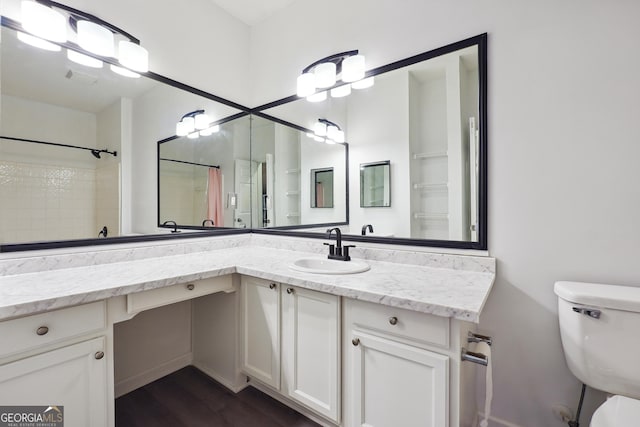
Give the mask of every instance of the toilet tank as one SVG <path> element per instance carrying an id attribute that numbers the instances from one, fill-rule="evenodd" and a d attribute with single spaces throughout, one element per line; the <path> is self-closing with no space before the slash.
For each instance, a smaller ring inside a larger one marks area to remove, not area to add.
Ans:
<path id="1" fill-rule="evenodd" d="M 554 291 L 558 297 L 559 323 L 562 343 L 569 368 L 576 377 L 589 386 L 613 394 L 619 394 L 638 399 L 640 395 L 640 287 L 634 287 L 564 281 L 555 283 Z"/>

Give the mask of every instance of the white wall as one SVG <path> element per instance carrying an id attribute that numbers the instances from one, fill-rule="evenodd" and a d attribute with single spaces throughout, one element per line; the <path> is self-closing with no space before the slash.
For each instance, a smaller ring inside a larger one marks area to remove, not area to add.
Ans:
<path id="1" fill-rule="evenodd" d="M 376 81 L 376 85 L 371 90 L 353 92 L 348 103 L 347 118 L 348 128 L 347 139 L 349 143 L 350 229 L 351 234 L 360 234 L 363 225 L 372 224 L 375 234 L 405 237 L 410 236 L 410 210 L 409 201 L 410 197 L 409 160 L 409 86 L 407 73 L 399 73 Z M 391 207 L 360 208 L 360 164 L 386 160 L 390 160 Z M 398 125 L 389 126 L 390 122 Z"/>
<path id="2" fill-rule="evenodd" d="M 301 134 L 300 139 L 300 198 L 301 202 L 300 209 L 300 224 L 317 224 L 335 222 L 345 222 L 346 202 L 346 175 L 344 145 L 328 145 L 324 143 L 319 143 Z M 334 175 L 333 180 L 334 185 L 333 192 L 333 208 L 311 208 L 311 169 L 333 168 Z"/>
<path id="3" fill-rule="evenodd" d="M 640 157 L 637 130 L 640 54 L 636 44 L 640 37 L 640 3 L 633 0 L 609 2 L 591 0 L 516 2 L 508 0 L 417 0 L 368 2 L 328 0 L 320 9 L 311 0 L 300 0 L 251 30 L 252 67 L 255 81 L 254 106 L 295 92 L 295 79 L 303 67 L 328 54 L 356 48 L 366 55 L 370 68 L 484 32 L 489 32 L 489 250 L 498 260 L 498 278 L 481 319 L 481 330 L 494 335 L 494 415 L 526 427 L 564 425 L 551 416 L 551 404 L 562 403 L 575 408 L 580 386 L 566 367 L 558 333 L 556 299 L 552 289 L 555 280 L 568 279 L 638 285 L 637 247 L 640 236 L 640 188 L 637 162 Z M 591 410 L 587 407 L 582 421 L 586 425 Z"/>

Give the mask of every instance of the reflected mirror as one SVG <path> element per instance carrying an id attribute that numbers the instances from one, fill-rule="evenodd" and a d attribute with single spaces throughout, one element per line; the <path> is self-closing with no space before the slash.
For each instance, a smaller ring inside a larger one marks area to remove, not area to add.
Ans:
<path id="1" fill-rule="evenodd" d="M 387 207 L 391 206 L 390 193 L 390 161 L 384 161 L 382 162 L 374 162 L 360 165 L 360 207 Z"/>
<path id="2" fill-rule="evenodd" d="M 245 186 L 250 184 L 248 139 L 250 120 L 249 115 L 241 117 L 222 120 L 212 125 L 216 131 L 209 135 L 202 135 L 197 138 L 181 137 L 171 137 L 158 142 L 158 226 L 166 226 L 175 223 L 178 228 L 193 227 L 225 227 L 246 228 L 251 225 L 251 192 L 246 190 Z"/>
<path id="3" fill-rule="evenodd" d="M 1 46 L 0 186 L 0 245 L 41 241 L 85 239 L 165 232 L 156 228 L 156 141 L 175 132 L 177 122 L 185 112 L 203 108 L 215 120 L 237 114 L 240 110 L 144 76 L 133 78 L 115 74 L 106 63 L 100 68 L 92 68 L 70 61 L 64 48 L 57 52 L 42 50 L 19 41 L 13 29 L 2 26 Z M 249 158 L 248 142 L 244 147 Z M 131 198 L 134 191 L 140 197 Z M 248 129 L 243 137 L 248 139 Z"/>
<path id="4" fill-rule="evenodd" d="M 362 195 L 362 204 L 355 198 L 350 199 L 348 232 L 359 235 L 364 224 L 372 224 L 378 236 L 394 237 L 398 242 L 462 248 L 486 249 L 486 35 L 482 35 L 369 71 L 368 75 L 375 75 L 374 87 L 352 91 L 351 95 L 341 98 L 330 98 L 320 103 L 311 103 L 304 99 L 286 99 L 266 106 L 264 113 L 309 129 L 320 117 L 336 123 L 346 132 L 346 140 L 349 145 L 350 194 L 360 194 L 360 164 L 367 164 L 385 157 L 396 166 L 388 169 L 388 189 L 394 196 L 394 203 L 386 209 L 368 209 L 371 205 L 388 203 L 390 199 L 365 189 Z"/>
<path id="5" fill-rule="evenodd" d="M 257 200 L 257 206 L 253 206 L 254 216 L 253 228 L 284 228 L 309 227 L 327 224 L 345 224 L 347 220 L 347 173 L 348 152 L 346 144 L 326 144 L 308 136 L 306 129 L 252 114 L 251 121 L 251 169 L 257 189 L 252 191 L 258 195 L 252 200 Z M 322 194 L 317 193 L 318 178 L 323 189 Z M 332 173 L 321 173 L 330 169 Z M 314 169 L 320 174 L 313 174 Z"/>
<path id="6" fill-rule="evenodd" d="M 322 224 L 345 224 L 347 219 L 346 204 L 347 149 L 344 144 L 319 143 L 300 129 L 256 115 L 235 116 L 222 120 L 219 131 L 209 136 L 194 138 L 172 136 L 158 142 L 158 227 L 183 228 L 228 228 L 309 227 Z"/>
<path id="7" fill-rule="evenodd" d="M 322 168 L 320 169 L 312 169 L 310 173 L 310 180 L 311 208 L 333 208 L 333 189 L 334 185 L 333 176 L 333 168 Z"/>

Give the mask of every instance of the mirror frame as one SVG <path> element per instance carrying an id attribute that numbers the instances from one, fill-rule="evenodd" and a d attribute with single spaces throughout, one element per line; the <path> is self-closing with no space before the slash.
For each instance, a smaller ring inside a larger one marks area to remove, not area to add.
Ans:
<path id="1" fill-rule="evenodd" d="M 317 208 L 321 209 L 328 208 L 334 208 L 333 193 L 333 187 L 332 192 L 331 205 L 329 206 L 317 206 L 317 190 L 314 184 L 318 182 L 315 181 L 318 173 L 322 173 L 331 172 L 331 178 L 332 188 L 335 183 L 333 178 L 334 174 L 334 167 L 326 167 L 324 168 L 316 168 L 310 170 L 311 177 L 310 178 L 310 193 L 315 197 L 310 197 L 310 208 Z"/>
<path id="2" fill-rule="evenodd" d="M 488 172 L 487 139 L 488 135 L 487 102 L 488 89 L 487 66 L 487 32 L 479 35 L 472 37 L 372 69 L 366 72 L 365 77 L 370 77 L 405 67 L 463 49 L 477 45 L 478 51 L 479 100 L 479 145 L 478 160 L 480 172 L 478 178 L 478 241 L 473 241 L 423 239 L 388 237 L 364 236 L 353 234 L 343 234 L 343 240 L 375 243 L 457 249 L 488 250 Z M 272 233 L 295 237 L 318 238 L 326 238 L 325 234 L 290 230 L 295 227 L 276 227 L 268 229 L 254 229 L 253 233 L 268 234 Z M 261 111 L 301 99 L 296 94 L 285 98 L 256 107 L 253 112 L 255 114 Z M 348 212 L 349 206 L 347 206 L 347 225 L 349 217 Z M 274 117 L 263 114 L 273 120 Z"/>
<path id="3" fill-rule="evenodd" d="M 478 241 L 461 241 L 365 236 L 347 234 L 343 235 L 344 240 L 374 243 L 458 249 L 487 250 L 488 201 L 487 138 L 488 134 L 487 103 L 487 33 L 478 35 L 366 71 L 366 77 L 378 75 L 472 46 L 478 46 L 479 98 L 479 165 L 480 171 L 478 179 Z M 199 231 L 190 233 L 155 234 L 132 236 L 119 236 L 106 239 L 95 238 L 21 243 L 0 244 L 0 253 L 128 243 L 135 243 L 166 240 L 252 233 L 278 235 L 319 239 L 326 239 L 326 234 L 294 230 L 345 225 L 349 225 L 349 144 L 344 142 L 346 159 L 346 218 L 344 222 L 267 228 L 252 228 L 244 229 L 232 228 L 180 227 Z M 140 74 L 145 77 L 240 110 L 240 115 L 253 114 L 306 132 L 310 130 L 262 112 L 264 110 L 301 99 L 297 94 L 253 108 L 247 107 L 156 73 L 150 71 Z M 118 65 L 114 59 L 98 56 L 83 50 L 71 43 L 61 43 L 61 47 L 70 48 L 110 64 Z M 4 16 L 0 16 L 0 25 L 18 31 L 22 30 L 20 23 Z"/>
<path id="4" fill-rule="evenodd" d="M 360 164 L 360 184 L 359 188 L 360 192 L 360 208 L 378 208 L 391 207 L 391 167 L 391 162 L 388 160 L 384 161 L 371 162 Z M 364 194 L 362 186 L 363 184 L 363 174 L 366 168 L 376 167 L 377 166 L 386 166 L 387 168 L 386 175 L 387 173 L 388 188 L 387 188 L 389 204 L 385 205 L 364 205 Z"/>

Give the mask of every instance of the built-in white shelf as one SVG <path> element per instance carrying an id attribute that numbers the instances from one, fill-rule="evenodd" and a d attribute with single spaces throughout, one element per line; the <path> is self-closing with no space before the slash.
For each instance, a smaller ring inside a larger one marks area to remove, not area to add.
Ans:
<path id="1" fill-rule="evenodd" d="M 431 220 L 439 220 L 444 221 L 448 220 L 449 216 L 447 213 L 431 213 L 417 212 L 413 214 L 414 219 Z"/>
<path id="2" fill-rule="evenodd" d="M 413 155 L 413 159 L 416 160 L 434 158 L 438 158 L 445 157 L 449 154 L 448 153 L 445 149 L 445 151 L 436 152 L 420 153 L 414 153 Z"/>
<path id="3" fill-rule="evenodd" d="M 287 196 L 285 197 L 292 197 L 301 195 L 299 190 L 292 190 L 290 191 L 286 191 L 285 195 Z"/>
<path id="4" fill-rule="evenodd" d="M 444 182 L 446 183 L 414 183 L 412 187 L 416 190 L 437 191 L 447 191 L 448 189 L 448 183 Z"/>
<path id="5" fill-rule="evenodd" d="M 300 173 L 300 169 L 287 169 L 286 171 L 285 169 L 285 174 L 296 174 Z"/>

